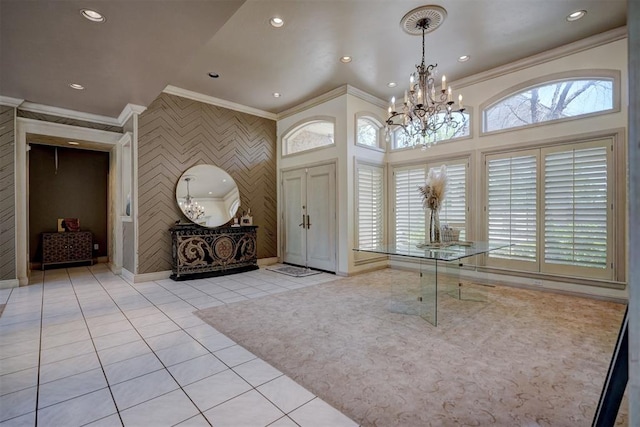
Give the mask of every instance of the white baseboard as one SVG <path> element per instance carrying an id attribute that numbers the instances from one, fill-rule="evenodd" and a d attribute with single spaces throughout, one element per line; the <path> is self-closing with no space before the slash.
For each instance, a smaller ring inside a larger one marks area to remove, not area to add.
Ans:
<path id="1" fill-rule="evenodd" d="M 257 260 L 257 263 L 259 267 L 263 267 L 273 265 L 278 263 L 278 258 L 276 257 L 272 257 L 268 258 L 262 258 Z"/>
<path id="2" fill-rule="evenodd" d="M 120 275 L 128 282 L 130 283 L 134 283 L 134 279 L 135 275 L 133 273 L 128 270 L 122 267 Z"/>
<path id="3" fill-rule="evenodd" d="M 134 274 L 122 267 L 120 275 L 131 284 L 151 281 L 158 280 L 168 279 L 171 274 L 171 270 L 150 273 L 142 274 Z"/>
<path id="4" fill-rule="evenodd" d="M 152 281 L 157 280 L 161 280 L 170 278 L 171 270 L 162 271 L 150 273 L 140 274 L 133 275 L 133 283 L 139 283 Z"/>
<path id="5" fill-rule="evenodd" d="M 0 289 L 5 289 L 14 288 L 19 286 L 19 280 L 17 279 L 10 279 L 6 280 L 0 280 Z"/>
<path id="6" fill-rule="evenodd" d="M 116 265 L 112 263 L 108 263 L 108 267 L 112 273 L 113 273 L 116 275 L 121 275 L 122 273 L 123 268 L 120 266 L 116 266 Z"/>

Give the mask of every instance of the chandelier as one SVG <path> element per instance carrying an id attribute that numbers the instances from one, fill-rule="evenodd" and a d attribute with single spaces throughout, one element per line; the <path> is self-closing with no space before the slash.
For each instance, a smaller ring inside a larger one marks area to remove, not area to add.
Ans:
<path id="1" fill-rule="evenodd" d="M 201 218 L 205 215 L 205 211 L 203 207 L 197 203 L 190 194 L 189 185 L 190 180 L 191 181 L 196 179 L 192 177 L 187 177 L 183 180 L 185 180 L 187 184 L 187 194 L 185 198 L 185 202 L 180 202 L 179 204 L 181 207 L 184 214 L 191 220 L 196 220 Z"/>
<path id="2" fill-rule="evenodd" d="M 386 121 L 387 138 L 392 131 L 398 132 L 402 131 L 402 135 L 396 134 L 410 146 L 416 147 L 421 146 L 425 149 L 436 143 L 443 136 L 465 124 L 464 108 L 461 94 L 455 107 L 451 85 L 447 87 L 446 77 L 442 75 L 441 84 L 437 84 L 437 64 L 426 66 L 425 61 L 425 34 L 438 28 L 446 16 L 446 10 L 438 6 L 424 6 L 411 11 L 402 18 L 401 25 L 408 34 L 422 34 L 422 59 L 420 65 L 416 65 L 416 71 L 410 75 L 409 89 L 405 91 L 403 102 L 398 105 L 394 96 L 391 100 L 388 111 L 389 115 Z"/>

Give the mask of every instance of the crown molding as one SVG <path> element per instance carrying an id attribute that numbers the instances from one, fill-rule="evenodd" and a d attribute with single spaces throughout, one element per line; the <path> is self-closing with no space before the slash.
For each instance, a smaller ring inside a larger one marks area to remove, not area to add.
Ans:
<path id="1" fill-rule="evenodd" d="M 124 126 L 125 124 L 130 118 L 134 113 L 139 115 L 143 113 L 147 108 L 147 107 L 142 106 L 134 104 L 127 104 L 122 111 L 118 117 L 117 120 L 120 126 Z"/>
<path id="2" fill-rule="evenodd" d="M 275 121 L 277 118 L 276 114 L 262 110 L 213 97 L 196 92 L 180 88 L 171 85 L 167 85 L 163 92 L 172 95 L 178 96 L 200 102 L 245 113 Z"/>
<path id="3" fill-rule="evenodd" d="M 343 95 L 348 92 L 348 85 L 343 85 L 330 91 L 308 100 L 300 104 L 289 109 L 283 111 L 277 114 L 277 120 L 280 120 L 311 108 Z"/>
<path id="4" fill-rule="evenodd" d="M 11 107 L 15 108 L 21 105 L 24 101 L 24 99 L 19 99 L 0 95 L 0 105 Z"/>
<path id="5" fill-rule="evenodd" d="M 20 109 L 26 111 L 44 114 L 48 114 L 56 116 L 108 125 L 120 127 L 121 125 L 116 118 L 99 115 L 61 108 L 24 101 L 20 106 Z"/>
<path id="6" fill-rule="evenodd" d="M 489 80 L 508 74 L 558 59 L 620 40 L 627 38 L 627 27 L 624 26 L 602 33 L 565 45 L 498 67 L 467 77 L 452 82 L 450 83 L 458 89 Z"/>
<path id="7" fill-rule="evenodd" d="M 16 121 L 18 129 L 26 129 L 27 133 L 41 134 L 56 137 L 76 139 L 114 145 L 122 138 L 123 134 L 118 132 L 102 130 L 45 121 L 21 117 L 17 117 Z"/>
<path id="8" fill-rule="evenodd" d="M 347 93 L 358 98 L 370 103 L 376 106 L 385 110 L 388 106 L 388 102 L 381 99 L 359 89 L 349 85 L 347 85 Z"/>

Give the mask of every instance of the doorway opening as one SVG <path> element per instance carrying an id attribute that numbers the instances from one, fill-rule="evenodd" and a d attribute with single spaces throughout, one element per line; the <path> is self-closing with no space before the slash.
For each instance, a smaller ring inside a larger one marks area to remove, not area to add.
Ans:
<path id="1" fill-rule="evenodd" d="M 109 152 L 79 148 L 68 145 L 68 141 L 58 141 L 53 138 L 43 138 L 36 135 L 28 135 L 27 140 L 29 145 L 28 162 L 28 227 L 29 264 L 32 270 L 46 267 L 86 265 L 108 261 L 108 185 L 110 162 Z"/>

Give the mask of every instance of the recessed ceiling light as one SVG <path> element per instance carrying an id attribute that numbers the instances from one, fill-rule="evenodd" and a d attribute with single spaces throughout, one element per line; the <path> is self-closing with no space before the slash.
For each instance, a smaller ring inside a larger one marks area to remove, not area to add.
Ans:
<path id="1" fill-rule="evenodd" d="M 98 12 L 94 10 L 88 9 L 82 9 L 80 12 L 83 17 L 93 22 L 97 22 L 101 23 L 106 21 L 106 19 L 103 15 Z"/>
<path id="2" fill-rule="evenodd" d="M 207 193 L 210 195 L 214 194 L 210 191 Z"/>
<path id="3" fill-rule="evenodd" d="M 390 82 L 386 85 L 390 88 L 393 88 L 397 86 L 397 83 L 395 82 Z"/>
<path id="4" fill-rule="evenodd" d="M 219 78 L 219 74 L 214 72 L 209 72 L 208 75 L 210 77 L 216 79 L 214 78 Z"/>
<path id="5" fill-rule="evenodd" d="M 566 17 L 566 20 L 570 22 L 579 20 L 585 16 L 587 12 L 586 10 L 579 10 L 573 12 Z"/>
<path id="6" fill-rule="evenodd" d="M 350 63 L 352 61 L 352 57 L 350 56 L 342 56 L 340 59 L 341 62 L 344 63 Z"/>
<path id="7" fill-rule="evenodd" d="M 468 55 L 463 55 L 458 58 L 458 62 L 465 62 L 469 60 L 470 58 L 470 56 Z"/>
<path id="8" fill-rule="evenodd" d="M 283 26 L 284 24 L 284 22 L 282 18 L 275 16 L 269 20 L 271 26 L 275 28 L 279 28 Z"/>
<path id="9" fill-rule="evenodd" d="M 80 143 L 75 141 L 68 141 L 68 144 L 73 145 L 80 145 Z"/>
<path id="10" fill-rule="evenodd" d="M 273 97 L 278 98 L 282 96 L 282 94 L 277 92 L 274 92 L 273 95 Z"/>
<path id="11" fill-rule="evenodd" d="M 83 90 L 85 89 L 84 86 L 81 85 L 76 83 L 70 83 L 69 85 L 72 89 L 79 90 Z"/>

